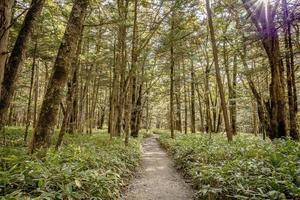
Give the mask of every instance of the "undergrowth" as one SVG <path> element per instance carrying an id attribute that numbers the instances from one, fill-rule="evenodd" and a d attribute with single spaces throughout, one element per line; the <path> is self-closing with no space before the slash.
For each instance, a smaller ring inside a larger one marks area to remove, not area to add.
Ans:
<path id="1" fill-rule="evenodd" d="M 140 156 L 140 140 L 131 139 L 128 147 L 125 147 L 122 139 L 113 139 L 111 142 L 107 133 L 96 133 L 90 136 L 78 134 L 70 135 L 66 135 L 66 139 L 67 143 L 56 153 L 51 146 L 44 160 L 40 160 L 28 155 L 28 151 L 22 140 L 23 133 L 23 129 L 14 128 L 7 131 L 7 147 L 1 148 L 0 155 L 0 193 L 1 199 L 85 199 L 117 199 L 120 195 L 120 190 L 127 182 L 138 163 Z"/>
<path id="2" fill-rule="evenodd" d="M 206 134 L 190 135 L 182 135 L 173 140 L 169 137 L 169 133 L 164 132 L 160 137 L 160 142 L 173 156 L 177 166 L 190 178 L 197 192 L 196 199 L 294 199 L 292 200 L 300 199 L 300 144 L 290 140 L 264 141 L 257 137 L 247 134 L 242 134 L 235 137 L 233 143 L 228 143 L 225 135 L 213 135 L 211 139 Z"/>

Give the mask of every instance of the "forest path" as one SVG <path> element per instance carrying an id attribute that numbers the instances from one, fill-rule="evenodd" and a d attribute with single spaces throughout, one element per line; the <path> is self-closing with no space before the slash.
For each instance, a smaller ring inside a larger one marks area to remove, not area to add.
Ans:
<path id="1" fill-rule="evenodd" d="M 192 199 L 193 194 L 193 190 L 191 188 L 184 180 L 174 167 L 174 164 L 163 149 L 160 146 L 157 140 L 157 136 L 155 136 L 145 139 L 143 146 L 142 163 L 137 175 L 132 181 L 128 188 L 127 192 L 122 199 L 127 200 L 188 200 Z"/>

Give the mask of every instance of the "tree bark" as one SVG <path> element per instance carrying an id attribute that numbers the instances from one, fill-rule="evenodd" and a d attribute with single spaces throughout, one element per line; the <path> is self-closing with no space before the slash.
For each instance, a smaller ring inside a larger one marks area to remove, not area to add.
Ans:
<path id="1" fill-rule="evenodd" d="M 186 72 L 185 68 L 185 64 L 183 61 L 183 70 L 184 74 L 183 72 L 184 77 L 183 77 L 184 93 L 184 133 L 187 134 L 188 122 L 188 103 L 187 96 L 188 90 L 187 92 L 186 76 L 185 77 Z"/>
<path id="2" fill-rule="evenodd" d="M 270 117 L 270 133 L 269 137 L 272 139 L 279 138 L 287 136 L 286 126 L 285 107 L 284 82 L 284 68 L 280 50 L 279 39 L 277 29 L 275 25 L 275 13 L 276 6 L 274 7 L 268 2 L 257 8 L 253 8 L 254 11 L 252 12 L 247 0 L 243 0 L 244 7 L 250 15 L 251 19 L 257 30 L 260 35 L 262 44 L 266 52 L 268 59 L 271 72 L 271 81 L 269 89 L 270 96 L 270 100 L 268 109 Z M 268 12 L 266 12 L 265 6 L 269 7 L 267 8 Z"/>
<path id="3" fill-rule="evenodd" d="M 196 87 L 197 96 L 198 100 L 200 120 L 200 132 L 204 132 L 204 121 L 203 112 L 201 99 L 201 95 L 199 87 L 199 84 L 197 84 Z"/>
<path id="4" fill-rule="evenodd" d="M 211 7 L 210 9 L 210 4 L 209 0 L 206 0 L 206 7 L 208 18 L 208 24 L 210 32 L 212 48 L 213 50 L 214 64 L 215 66 L 217 83 L 219 90 L 221 101 L 221 105 L 223 113 L 224 120 L 227 137 L 228 141 L 232 141 L 232 131 L 229 120 L 227 108 L 224 91 L 220 73 L 219 63 L 218 56 L 218 51 L 215 38 L 215 34 L 213 25 Z"/>
<path id="5" fill-rule="evenodd" d="M 227 51 L 226 44 L 224 40 L 223 42 L 223 53 L 224 65 L 227 78 L 228 91 L 229 101 L 229 106 L 230 122 L 232 130 L 233 135 L 236 135 L 236 121 L 235 114 L 236 116 L 235 104 L 236 106 L 235 97 L 235 92 L 234 83 L 236 86 L 236 70 L 237 66 L 236 61 L 236 57 L 234 57 L 234 64 L 233 68 L 232 81 L 231 78 L 230 71 L 229 67 Z"/>
<path id="6" fill-rule="evenodd" d="M 15 89 L 15 85 L 17 77 L 18 72 L 22 64 L 25 55 L 26 49 L 27 51 L 29 41 L 31 37 L 31 32 L 36 24 L 45 2 L 45 0 L 33 0 L 23 22 L 22 26 L 15 43 L 10 56 L 7 63 L 5 70 L 2 84 L 0 104 L 0 129 L 2 129 L 5 124 L 5 117 L 10 104 Z"/>
<path id="7" fill-rule="evenodd" d="M 297 114 L 297 97 L 295 80 L 294 69 L 294 56 L 292 43 L 291 34 L 291 25 L 289 13 L 286 0 L 282 0 L 283 15 L 284 27 L 283 25 L 284 33 L 285 52 L 286 74 L 287 78 L 286 79 L 287 83 L 289 114 L 290 136 L 295 140 L 299 140 L 299 136 L 297 128 L 297 122 L 296 118 Z"/>
<path id="8" fill-rule="evenodd" d="M 174 19 L 174 10 L 171 17 L 171 28 L 170 32 L 171 36 L 170 41 L 170 124 L 171 138 L 175 139 L 174 128 L 174 74 L 175 74 L 174 70 L 175 66 L 174 49 L 174 28 L 175 24 Z"/>
<path id="9" fill-rule="evenodd" d="M 2 0 L 0 3 L 0 100 L 1 98 L 1 91 L 2 87 L 1 87 L 3 79 L 8 52 L 8 46 L 9 30 L 11 25 L 12 11 L 12 7 L 14 3 L 14 0 Z"/>
<path id="10" fill-rule="evenodd" d="M 211 113 L 210 102 L 209 93 L 210 95 L 209 78 L 210 68 L 209 57 L 207 56 L 206 60 L 205 75 L 205 98 L 206 116 L 206 131 L 207 133 L 211 133 L 212 131 L 212 126 Z"/>
<path id="11" fill-rule="evenodd" d="M 195 105 L 195 77 L 194 66 L 192 58 L 191 59 L 191 73 L 190 71 L 191 75 L 191 133 L 195 133 L 196 131 L 196 122 Z"/>
<path id="12" fill-rule="evenodd" d="M 182 132 L 182 128 L 181 111 L 181 79 L 181 72 L 180 74 L 181 68 L 180 70 L 180 65 L 179 65 L 177 74 L 175 74 L 175 84 L 174 82 L 175 90 L 176 90 L 175 93 L 176 111 L 175 129 L 180 132 Z"/>
<path id="13" fill-rule="evenodd" d="M 30 152 L 32 153 L 41 148 L 46 149 L 50 146 L 51 142 L 51 136 L 54 128 L 60 102 L 61 102 L 63 89 L 65 86 L 70 68 L 71 62 L 76 51 L 76 47 L 81 34 L 80 33 L 83 23 L 88 4 L 88 0 L 75 0 L 68 22 L 62 42 L 58 51 L 57 57 L 53 69 L 53 73 L 50 79 L 44 99 L 42 105 L 37 125 L 35 128 L 31 145 Z"/>
<path id="14" fill-rule="evenodd" d="M 33 59 L 31 71 L 31 75 L 29 91 L 28 101 L 27 108 L 26 121 L 24 137 L 24 142 L 26 143 L 27 141 L 28 131 L 30 124 L 31 115 L 31 111 L 32 93 L 34 80 L 35 70 L 36 61 L 37 45 L 37 41 L 35 44 L 33 56 Z"/>
<path id="15" fill-rule="evenodd" d="M 66 100 L 66 108 L 63 116 L 63 120 L 62 123 L 57 142 L 55 147 L 56 149 L 57 150 L 62 143 L 64 135 L 67 130 L 67 126 L 72 113 L 73 113 L 73 108 L 74 97 L 77 86 L 77 76 L 80 66 L 79 68 L 80 63 L 79 62 L 79 58 L 81 51 L 82 38 L 82 34 L 83 30 L 81 30 L 80 37 L 80 38 L 77 45 L 76 51 L 76 55 L 73 62 L 72 63 L 72 80 L 69 81 L 68 86 L 68 90 Z"/>

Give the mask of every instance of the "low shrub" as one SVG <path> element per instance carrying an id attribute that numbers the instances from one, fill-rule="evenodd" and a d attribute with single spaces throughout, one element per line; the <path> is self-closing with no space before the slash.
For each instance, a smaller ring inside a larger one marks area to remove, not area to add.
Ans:
<path id="1" fill-rule="evenodd" d="M 247 134 L 242 134 L 235 137 L 233 143 L 228 143 L 225 135 L 213 135 L 211 139 L 206 134 L 194 135 L 182 135 L 173 140 L 169 137 L 169 133 L 163 133 L 160 138 L 161 143 L 173 156 L 178 168 L 182 169 L 184 173 L 192 179 L 193 185 L 197 191 L 196 199 L 300 199 L 300 144 L 290 140 L 264 141 L 257 137 Z"/>
<path id="2" fill-rule="evenodd" d="M 137 165 L 140 157 L 140 143 L 139 139 L 130 141 L 129 147 L 125 147 L 122 139 L 116 139 L 110 140 L 108 134 L 98 133 L 90 136 L 76 134 L 67 136 L 68 144 L 63 146 L 57 153 L 53 148 L 50 148 L 44 160 L 39 160 L 28 155 L 26 146 L 8 146 L 1 148 L 0 155 L 0 193 L 3 199 L 100 199 L 117 199 L 120 195 L 120 189 L 126 184 L 126 180 L 131 176 L 134 169 Z M 13 135 L 18 131 L 9 131 L 8 136 Z M 18 141 L 15 136 L 11 136 L 14 140 Z"/>

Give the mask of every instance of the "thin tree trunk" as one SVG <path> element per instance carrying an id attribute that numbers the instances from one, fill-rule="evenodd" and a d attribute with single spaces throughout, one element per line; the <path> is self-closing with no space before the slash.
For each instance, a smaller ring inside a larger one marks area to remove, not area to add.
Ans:
<path id="1" fill-rule="evenodd" d="M 287 80 L 286 78 L 287 84 L 288 97 L 289 113 L 290 137 L 291 136 L 294 140 L 298 140 L 299 138 L 297 127 L 296 117 L 297 113 L 297 97 L 295 81 L 294 68 L 294 61 L 293 48 L 291 38 L 291 24 L 286 0 L 282 0 L 283 13 L 284 27 L 284 34 L 285 50 L 286 72 Z"/>
<path id="2" fill-rule="evenodd" d="M 210 102 L 209 93 L 210 95 L 209 78 L 210 69 L 209 62 L 209 57 L 207 57 L 206 60 L 207 60 L 206 64 L 205 73 L 205 99 L 206 115 L 206 131 L 207 133 L 211 133 L 212 131 L 212 126 L 211 113 Z"/>
<path id="3" fill-rule="evenodd" d="M 196 131 L 196 124 L 195 120 L 196 122 L 195 106 L 195 77 L 194 66 L 192 58 L 191 59 L 191 133 L 195 133 Z"/>
<path id="4" fill-rule="evenodd" d="M 172 13 L 171 26 L 171 36 L 170 53 L 170 122 L 171 138 L 175 139 L 174 130 L 174 70 L 175 64 L 173 40 L 174 40 L 173 36 L 174 24 L 174 13 Z"/>
<path id="5" fill-rule="evenodd" d="M 201 98 L 201 94 L 200 96 L 201 92 L 200 94 L 199 84 L 196 85 L 196 90 L 197 94 L 199 107 L 200 123 L 200 132 L 204 132 L 204 121 L 203 112 Z"/>
<path id="6" fill-rule="evenodd" d="M 256 137 L 257 135 L 257 131 L 258 133 L 257 128 L 257 113 L 256 115 L 257 110 L 256 101 L 252 100 L 252 116 L 253 124 L 253 128 L 252 132 L 253 132 Z"/>
<path id="7" fill-rule="evenodd" d="M 175 92 L 176 111 L 175 129 L 179 131 L 180 132 L 182 132 L 181 108 L 181 77 L 180 77 L 181 75 L 180 70 L 181 72 L 180 65 L 178 65 L 178 72 L 179 73 L 175 74 L 175 81 L 174 86 L 176 91 Z"/>
<path id="8" fill-rule="evenodd" d="M 208 24 L 210 32 L 212 48 L 213 50 L 214 64 L 215 66 L 217 83 L 219 90 L 221 102 L 221 106 L 222 108 L 225 126 L 227 137 L 228 141 L 232 141 L 232 130 L 229 121 L 228 113 L 227 108 L 224 91 L 221 78 L 219 64 L 218 55 L 218 51 L 215 38 L 215 34 L 213 25 L 211 7 L 210 9 L 210 4 L 209 0 L 206 0 L 206 7 L 208 18 Z"/>
<path id="9" fill-rule="evenodd" d="M 233 69 L 232 81 L 231 79 L 229 65 L 227 51 L 226 44 L 224 40 L 223 43 L 223 52 L 224 66 L 226 74 L 227 80 L 228 90 L 229 102 L 229 106 L 230 122 L 233 135 L 236 135 L 236 124 L 235 113 L 236 115 L 235 108 L 235 103 L 236 105 L 234 94 L 235 91 L 234 90 L 233 85 L 236 84 L 236 70 L 235 70 Z M 234 60 L 234 68 L 236 69 L 236 60 Z"/>
<path id="10" fill-rule="evenodd" d="M 185 119 L 184 124 L 184 133 L 187 134 L 188 118 L 188 109 L 187 94 L 188 93 L 186 83 L 186 75 L 185 77 L 186 72 L 185 68 L 185 64 L 183 61 L 183 70 L 184 74 L 183 72 L 184 77 L 183 77 L 184 93 L 184 121 Z"/>
<path id="11" fill-rule="evenodd" d="M 247 73 L 248 69 L 247 63 L 246 60 L 246 46 L 244 42 L 243 45 L 243 51 L 244 52 L 240 53 L 241 60 L 243 64 L 244 68 L 246 72 L 245 75 L 246 75 L 246 79 L 247 81 L 254 98 L 256 99 L 257 109 L 259 120 L 261 125 L 260 126 L 263 132 L 263 136 L 265 140 L 266 133 L 269 137 L 271 131 L 270 124 L 270 120 L 267 113 L 266 114 L 267 110 L 266 104 L 263 100 L 261 96 L 255 86 L 252 80 L 250 75 Z"/>
<path id="12" fill-rule="evenodd" d="M 37 127 L 36 126 L 38 111 L 38 105 L 39 89 L 39 62 L 37 61 L 35 68 L 35 73 L 34 90 L 34 102 L 33 119 L 33 128 Z"/>
<path id="13" fill-rule="evenodd" d="M 237 97 L 236 93 L 237 79 L 237 65 L 238 67 L 237 61 L 237 57 L 238 56 L 234 55 L 233 66 L 232 87 L 231 100 L 231 123 L 233 134 L 236 135 L 237 133 L 236 127 L 237 115 L 237 103 L 236 99 Z"/>
<path id="14" fill-rule="evenodd" d="M 27 109 L 26 123 L 25 127 L 24 140 L 25 144 L 27 142 L 28 130 L 30 125 L 31 111 L 32 94 L 34 80 L 35 70 L 36 60 L 37 46 L 37 42 L 35 42 L 34 52 L 33 55 L 33 59 L 31 71 L 31 75 L 30 84 L 28 100 Z"/>

